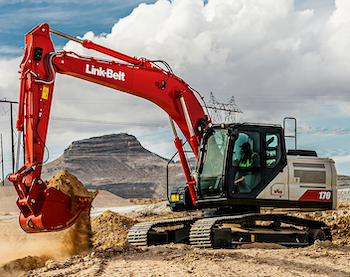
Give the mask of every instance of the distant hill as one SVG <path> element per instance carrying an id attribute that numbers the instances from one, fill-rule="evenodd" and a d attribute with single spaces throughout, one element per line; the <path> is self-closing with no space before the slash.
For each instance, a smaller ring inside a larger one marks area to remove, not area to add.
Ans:
<path id="1" fill-rule="evenodd" d="M 87 188 L 107 190 L 122 197 L 166 197 L 166 168 L 167 160 L 148 150 L 142 147 L 139 141 L 133 136 L 124 133 L 94 137 L 74 142 L 65 150 L 63 155 L 54 161 L 43 166 L 42 179 L 49 179 L 61 170 L 66 169 L 76 176 Z M 173 184 L 181 185 L 184 181 L 180 163 L 173 163 L 170 167 L 170 178 Z"/>
<path id="2" fill-rule="evenodd" d="M 338 175 L 338 181 L 337 179 L 338 188 L 342 189 L 343 188 L 350 188 L 350 176 Z"/>

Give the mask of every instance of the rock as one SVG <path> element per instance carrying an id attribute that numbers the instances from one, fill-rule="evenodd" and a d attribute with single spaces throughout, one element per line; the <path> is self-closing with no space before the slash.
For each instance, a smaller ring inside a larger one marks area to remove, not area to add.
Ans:
<path id="1" fill-rule="evenodd" d="M 142 147 L 140 143 L 134 136 L 123 133 L 91 138 L 73 142 L 64 152 L 62 156 L 50 163 L 43 166 L 42 175 L 42 179 L 49 179 L 59 171 L 66 169 L 77 177 L 87 188 L 92 189 L 106 190 L 124 198 L 153 197 L 166 197 L 166 170 L 167 160 L 157 155 Z M 172 163 L 170 166 L 170 183 L 178 186 L 185 183 L 180 163 Z"/>

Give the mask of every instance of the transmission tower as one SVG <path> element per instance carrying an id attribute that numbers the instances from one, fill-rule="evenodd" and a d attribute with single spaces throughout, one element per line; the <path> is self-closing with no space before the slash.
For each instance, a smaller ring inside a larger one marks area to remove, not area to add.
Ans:
<path id="1" fill-rule="evenodd" d="M 235 123 L 236 121 L 235 114 L 238 113 L 243 113 L 241 109 L 236 105 L 234 98 L 234 96 L 231 97 L 230 101 L 226 104 L 218 102 L 216 98 L 211 91 L 210 96 L 210 98 L 208 107 L 210 110 L 212 120 L 214 124 L 225 123 Z"/>

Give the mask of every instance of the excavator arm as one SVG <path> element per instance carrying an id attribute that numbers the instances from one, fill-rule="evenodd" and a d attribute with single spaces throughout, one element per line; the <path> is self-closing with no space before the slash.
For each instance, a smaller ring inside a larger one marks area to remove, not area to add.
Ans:
<path id="1" fill-rule="evenodd" d="M 47 131 L 53 94 L 56 73 L 65 74 L 141 97 L 150 101 L 162 108 L 169 115 L 175 136 L 174 142 L 178 152 L 192 199 L 193 205 L 196 205 L 196 185 L 195 180 L 192 176 L 182 140 L 177 136 L 174 123 L 175 122 L 190 145 L 195 155 L 198 155 L 199 142 L 202 137 L 202 131 L 209 124 L 210 120 L 196 96 L 197 92 L 181 79 L 172 73 L 166 62 L 167 70 L 159 66 L 159 62 L 131 57 L 87 40 L 80 40 L 51 29 L 48 24 L 40 24 L 25 35 L 25 51 L 20 70 L 21 78 L 18 119 L 16 127 L 19 132 L 24 132 L 25 142 L 25 165 L 17 172 L 9 176 L 18 194 L 17 204 L 21 211 L 20 220 L 21 227 L 27 232 L 54 231 L 66 228 L 74 224 L 80 213 L 88 208 L 91 204 L 92 198 L 82 197 L 71 198 L 62 192 L 54 188 L 48 188 L 40 178 L 46 143 Z M 87 57 L 83 57 L 71 52 L 62 51 L 56 52 L 50 36 L 51 32 L 75 41 L 81 44 L 86 48 L 94 50 L 115 58 L 111 61 Z"/>

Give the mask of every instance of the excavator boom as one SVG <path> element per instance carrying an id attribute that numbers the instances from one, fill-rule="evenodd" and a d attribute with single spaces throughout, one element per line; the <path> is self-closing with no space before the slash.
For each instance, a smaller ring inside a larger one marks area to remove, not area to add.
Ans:
<path id="1" fill-rule="evenodd" d="M 19 132 L 24 132 L 25 142 L 25 165 L 17 172 L 9 176 L 9 180 L 13 182 L 18 195 L 17 204 L 21 211 L 20 224 L 25 231 L 30 232 L 51 231 L 64 229 L 74 224 L 80 213 L 88 208 L 91 204 L 93 197 L 77 197 L 73 199 L 62 192 L 52 187 L 48 188 L 41 178 L 41 172 L 46 146 L 46 140 L 56 73 L 65 74 L 121 91 L 149 100 L 164 110 L 169 116 L 175 134 L 174 121 L 190 144 L 195 155 L 198 155 L 199 142 L 202 137 L 201 130 L 207 127 L 210 121 L 196 95 L 196 91 L 180 78 L 173 74 L 170 68 L 166 70 L 153 61 L 131 57 L 87 40 L 80 40 L 51 29 L 48 24 L 40 24 L 25 35 L 25 51 L 21 66 L 21 80 L 19 100 L 19 109 L 16 127 Z M 83 45 L 85 48 L 92 49 L 112 57 L 111 61 L 80 56 L 75 53 L 66 51 L 56 52 L 50 36 L 50 32 L 65 37 Z M 176 134 L 174 143 L 178 151 L 194 207 L 196 204 L 196 184 L 189 167 L 182 140 Z"/>

